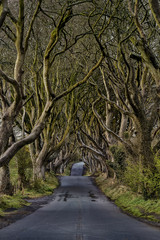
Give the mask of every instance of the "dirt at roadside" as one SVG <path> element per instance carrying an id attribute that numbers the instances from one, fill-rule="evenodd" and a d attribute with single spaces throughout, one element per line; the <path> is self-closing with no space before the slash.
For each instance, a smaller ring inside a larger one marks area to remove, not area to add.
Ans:
<path id="1" fill-rule="evenodd" d="M 5 216 L 0 216 L 0 229 L 1 229 L 18 220 L 32 213 L 38 209 L 39 208 L 48 203 L 52 200 L 54 199 L 53 193 L 52 195 L 47 196 L 38 198 L 30 199 L 24 199 L 28 202 L 32 204 L 29 206 L 25 206 L 19 209 L 15 209 L 11 208 L 6 210 L 5 212 Z"/>

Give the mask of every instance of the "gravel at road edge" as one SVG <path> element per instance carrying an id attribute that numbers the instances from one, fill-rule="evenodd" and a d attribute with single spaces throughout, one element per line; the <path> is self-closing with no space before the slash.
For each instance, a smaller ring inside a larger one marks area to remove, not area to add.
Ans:
<path id="1" fill-rule="evenodd" d="M 17 209 L 10 208 L 12 209 L 7 209 L 5 213 L 6 213 L 5 216 L 0 216 L 0 229 L 1 229 L 28 215 L 32 213 L 38 209 L 39 208 L 48 203 L 54 198 L 54 194 L 51 195 L 37 198 L 29 199 L 24 199 L 28 202 L 31 203 L 30 206 L 25 206 L 21 208 Z"/>

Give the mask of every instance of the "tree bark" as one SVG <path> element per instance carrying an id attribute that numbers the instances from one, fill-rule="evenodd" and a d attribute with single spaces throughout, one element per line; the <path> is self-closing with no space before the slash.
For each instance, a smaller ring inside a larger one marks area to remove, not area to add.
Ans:
<path id="1" fill-rule="evenodd" d="M 10 194 L 13 194 L 13 188 L 10 182 L 10 174 L 9 167 L 8 165 L 4 165 L 4 166 L 0 168 L 0 193 L 12 195 Z"/>
<path id="2" fill-rule="evenodd" d="M 106 104 L 106 123 L 105 121 L 107 128 L 112 129 L 112 122 L 113 116 L 113 112 L 110 105 L 107 103 Z M 113 144 L 114 143 L 113 136 L 107 131 L 105 132 L 106 138 L 107 140 L 109 145 Z"/>
<path id="3" fill-rule="evenodd" d="M 8 12 L 8 0 L 2 0 L 0 4 L 0 8 L 2 9 L 0 17 L 0 28 L 2 26 L 4 22 Z"/>
<path id="4" fill-rule="evenodd" d="M 34 157 L 32 157 L 33 169 L 33 181 L 35 181 L 41 179 L 45 180 L 45 170 L 46 162 L 45 162 L 49 147 L 49 146 L 48 142 L 45 142 L 42 148 L 42 149 L 38 155 L 36 153 Z"/>
<path id="5" fill-rule="evenodd" d="M 158 26 L 160 27 L 160 9 L 159 0 L 149 0 L 150 7 L 153 15 L 155 19 Z"/>
<path id="6" fill-rule="evenodd" d="M 45 174 L 46 166 L 42 164 L 42 165 L 39 163 L 35 163 L 37 164 L 33 165 L 33 181 L 35 182 L 41 180 L 45 181 Z"/>
<path id="7" fill-rule="evenodd" d="M 152 150 L 151 144 L 152 144 L 151 132 L 145 123 L 144 121 L 143 124 L 141 127 L 139 137 L 139 143 L 138 141 L 139 148 L 140 160 L 142 163 L 144 167 L 144 168 L 148 168 L 152 171 L 153 170 L 155 170 L 154 157 Z"/>
<path id="8" fill-rule="evenodd" d="M 128 118 L 126 115 L 122 114 L 121 115 L 121 122 L 120 126 L 119 135 L 121 138 L 125 138 L 124 134 L 127 128 Z"/>

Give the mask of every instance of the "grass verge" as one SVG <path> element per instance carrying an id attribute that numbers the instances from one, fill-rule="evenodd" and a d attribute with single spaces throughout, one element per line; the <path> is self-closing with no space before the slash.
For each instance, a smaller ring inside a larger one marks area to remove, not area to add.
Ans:
<path id="1" fill-rule="evenodd" d="M 1 195 L 0 200 L 0 216 L 5 216 L 6 213 L 4 212 L 7 210 L 15 210 L 24 206 L 28 206 L 31 204 L 29 203 L 25 200 L 24 200 L 22 195 L 21 194 L 17 194 L 12 196 L 6 195 Z"/>
<path id="2" fill-rule="evenodd" d="M 24 206 L 29 206 L 30 204 L 24 199 L 29 198 L 36 198 L 46 196 L 52 194 L 54 189 L 59 185 L 58 181 L 54 174 L 46 174 L 46 181 L 37 181 L 37 182 L 33 184 L 29 184 L 29 186 L 25 188 L 21 191 L 17 190 L 17 191 L 13 196 L 5 195 L 1 195 L 0 198 L 0 216 L 5 216 L 7 213 L 4 211 L 11 209 L 16 211 L 18 209 Z"/>
<path id="3" fill-rule="evenodd" d="M 24 189 L 23 196 L 23 198 L 34 198 L 41 197 L 52 194 L 54 190 L 54 189 L 58 187 L 59 183 L 56 176 L 55 175 L 50 173 L 48 175 L 46 172 L 46 181 L 40 180 L 34 183 L 31 183 L 28 187 Z"/>
<path id="4" fill-rule="evenodd" d="M 105 195 L 113 201 L 114 201 L 116 205 L 120 207 L 122 210 L 130 215 L 137 217 L 141 219 L 145 219 L 153 223 L 160 223 L 160 200 L 158 199 L 153 200 L 155 199 L 144 200 L 144 198 L 139 194 L 137 194 L 133 192 L 127 187 L 123 185 L 112 179 L 107 179 L 102 175 L 97 177 L 96 178 L 96 183 L 105 194 Z"/>

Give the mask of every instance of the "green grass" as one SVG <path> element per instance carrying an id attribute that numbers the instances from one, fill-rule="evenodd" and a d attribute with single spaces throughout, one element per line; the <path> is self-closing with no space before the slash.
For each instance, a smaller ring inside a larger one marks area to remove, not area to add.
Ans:
<path id="1" fill-rule="evenodd" d="M 32 171 L 33 173 L 32 167 L 31 160 L 25 156 L 23 157 L 26 157 L 26 161 L 28 162 L 26 166 L 25 172 L 28 183 L 28 185 L 21 191 L 18 190 L 19 186 L 18 172 L 17 159 L 19 156 L 16 155 L 10 162 L 10 176 L 11 184 L 13 185 L 15 194 L 20 194 L 24 198 L 30 197 L 28 198 L 34 198 L 52 194 L 54 189 L 59 185 L 58 181 L 56 177 L 53 173 L 46 173 L 46 179 L 47 180 L 43 181 L 40 180 L 35 183 L 33 183 L 32 178 L 33 178 Z M 26 152 L 25 148 L 24 151 L 25 152 Z"/>
<path id="2" fill-rule="evenodd" d="M 55 175 L 48 173 L 50 174 L 46 174 L 46 181 L 37 181 L 34 185 L 33 183 L 28 186 L 28 188 L 24 189 L 24 194 L 23 192 L 24 197 L 34 198 L 48 195 L 52 194 L 54 190 L 59 184 L 59 183 Z"/>
<path id="3" fill-rule="evenodd" d="M 121 208 L 121 209 L 129 214 L 139 218 L 146 219 L 153 222 L 160 222 L 160 200 L 158 199 L 154 199 L 144 200 L 143 196 L 139 194 L 137 194 L 133 192 L 127 187 L 123 185 L 122 185 L 116 181 L 113 181 L 113 179 L 104 179 L 103 175 L 102 175 L 96 178 L 96 180 L 97 184 L 105 194 L 108 197 L 115 202 L 115 204 Z"/>
<path id="4" fill-rule="evenodd" d="M 25 198 L 35 198 L 44 196 L 52 194 L 54 189 L 59 185 L 58 181 L 55 175 L 53 174 L 46 174 L 46 181 L 39 181 L 35 183 L 37 184 L 31 184 L 26 188 L 24 188 L 21 192 L 20 190 L 16 192 L 17 193 L 12 196 L 6 195 L 1 195 L 0 198 L 0 216 L 4 216 L 5 214 L 5 210 L 12 208 L 13 208 L 17 209 L 23 207 L 21 206 L 26 206 L 30 205 L 26 200 L 25 202 Z"/>
<path id="5" fill-rule="evenodd" d="M 4 211 L 11 208 L 16 209 L 20 208 L 24 206 L 29 206 L 30 204 L 26 201 L 23 199 L 21 194 L 17 194 L 12 196 L 6 195 L 4 195 L 0 197 L 0 216 L 4 216 L 4 214 L 5 216 Z"/>
<path id="6" fill-rule="evenodd" d="M 52 194 L 54 190 L 59 184 L 56 176 L 52 173 L 46 173 L 46 180 L 44 181 L 40 180 L 35 183 L 34 184 L 32 180 L 33 178 L 32 171 L 33 173 L 32 167 L 32 163 L 29 155 L 28 148 L 24 148 L 21 152 L 17 153 L 15 157 L 11 160 L 9 165 L 10 167 L 10 177 L 11 183 L 14 189 L 14 194 L 13 196 L 3 195 L 0 196 L 0 216 L 6 215 L 5 214 L 5 210 L 11 208 L 16 209 L 20 208 L 25 205 L 28 205 L 28 202 L 23 199 L 28 198 L 35 198 L 44 196 Z M 26 179 L 28 183 L 22 190 L 19 190 L 19 186 L 18 165 L 18 161 L 17 161 L 20 157 L 23 162 L 24 160 L 24 166 Z"/>
<path id="7" fill-rule="evenodd" d="M 59 185 L 58 181 L 55 175 L 53 174 L 46 174 L 46 180 L 44 181 L 39 181 L 35 183 L 37 184 L 31 184 L 31 186 L 24 191 L 24 194 L 30 197 L 38 197 L 46 195 L 48 195 L 52 194 L 54 189 Z"/>

